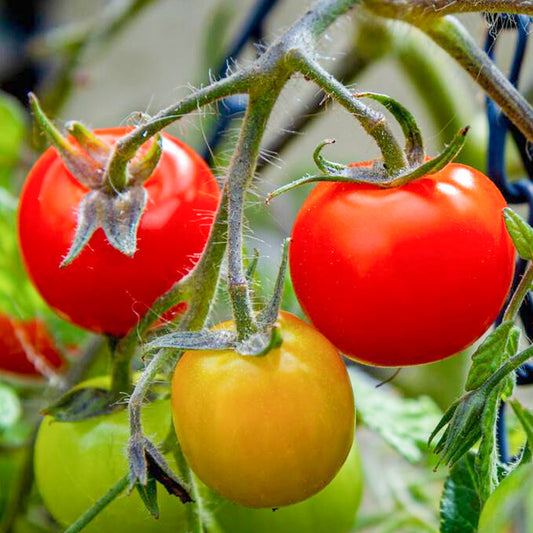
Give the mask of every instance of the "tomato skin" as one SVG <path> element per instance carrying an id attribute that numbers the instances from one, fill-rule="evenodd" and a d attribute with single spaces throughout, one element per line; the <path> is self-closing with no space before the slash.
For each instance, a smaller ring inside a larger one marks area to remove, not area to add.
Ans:
<path id="1" fill-rule="evenodd" d="M 43 419 L 37 437 L 34 459 L 34 468 L 38 490 L 47 508 L 57 521 L 64 526 L 70 525 L 86 511 L 128 472 L 126 453 L 129 430 L 128 415 L 126 409 L 111 414 L 76 422 L 57 422 L 49 415 Z M 169 531 L 180 533 L 187 531 L 186 509 L 177 497 L 169 495 L 160 484 L 157 491 L 160 517 L 156 520 L 149 514 L 136 490 L 129 495 L 126 490 L 92 521 L 84 530 L 88 533 L 130 533 L 134 531 L 141 533 L 165 533 Z M 169 400 L 156 400 L 143 408 L 143 428 L 156 443 L 164 441 L 170 422 Z M 109 387 L 109 379 L 95 378 L 80 386 Z M 165 457 L 171 466 L 175 468 L 172 457 Z"/>
<path id="2" fill-rule="evenodd" d="M 41 378 L 42 374 L 31 359 L 32 354 L 42 360 L 44 364 L 57 371 L 63 370 L 65 361 L 56 346 L 44 323 L 37 319 L 23 321 L 12 318 L 0 312 L 0 373 L 26 378 Z M 25 342 L 32 351 L 30 358 L 18 335 L 23 336 Z"/>
<path id="3" fill-rule="evenodd" d="M 270 509 L 253 509 L 228 503 L 219 508 L 216 515 L 217 521 L 224 531 L 230 533 L 345 533 L 353 529 L 362 494 L 363 484 L 361 461 L 357 446 L 355 443 L 346 461 L 334 479 L 323 489 L 313 496 L 299 503 L 278 509 L 274 512 Z"/>
<path id="4" fill-rule="evenodd" d="M 330 482 L 344 462 L 352 445 L 355 420 L 353 394 L 346 369 L 336 349 L 316 330 L 293 315 L 281 313 L 277 324 L 283 340 L 281 346 L 260 357 L 240 356 L 231 350 L 186 352 L 177 364 L 172 383 L 172 406 L 174 425 L 185 456 L 194 472 L 209 487 L 231 501 L 249 507 L 280 507 L 303 500 L 319 491 Z M 231 327 L 230 322 L 216 327 Z"/>
<path id="5" fill-rule="evenodd" d="M 467 347 L 488 329 L 502 307 L 511 284 L 514 270 L 515 251 L 504 224 L 502 211 L 506 204 L 496 186 L 479 171 L 460 164 L 450 164 L 439 172 L 394 189 L 383 189 L 372 185 L 332 182 L 319 184 L 307 198 L 297 216 L 293 229 L 290 250 L 290 269 L 296 295 L 304 311 L 318 329 L 346 355 L 360 362 L 380 366 L 406 366 L 432 362 L 452 355 Z"/>
<path id="6" fill-rule="evenodd" d="M 219 189 L 207 165 L 191 148 L 169 135 L 163 134 L 163 153 L 156 169 L 144 185 L 148 195 L 147 207 L 142 215 L 137 236 L 138 249 L 133 257 L 128 257 L 109 245 L 102 229 L 97 230 L 79 256 L 64 269 L 59 266 L 73 242 L 76 225 L 76 208 L 87 189 L 78 182 L 66 168 L 54 148 L 49 148 L 38 160 L 29 174 L 21 196 L 18 218 L 19 239 L 25 266 L 33 282 L 43 297 L 61 316 L 82 327 L 96 332 L 119 336 L 126 334 L 148 310 L 156 298 L 167 290 L 193 267 L 206 243 L 220 196 Z M 110 128 L 94 132 L 112 143 L 127 132 L 128 128 Z"/>

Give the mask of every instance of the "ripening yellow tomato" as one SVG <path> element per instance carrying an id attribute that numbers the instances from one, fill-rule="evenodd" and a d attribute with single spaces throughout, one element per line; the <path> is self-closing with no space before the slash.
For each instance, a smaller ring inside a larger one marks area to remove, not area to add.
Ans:
<path id="1" fill-rule="evenodd" d="M 281 345 L 262 356 L 242 356 L 232 350 L 186 352 L 177 364 L 172 383 L 172 406 L 174 425 L 184 453 L 192 469 L 205 484 L 229 500 L 244 506 L 259 508 L 286 506 L 303 500 L 318 492 L 332 480 L 344 462 L 352 446 L 355 417 L 353 394 L 345 366 L 336 348 L 314 328 L 291 314 L 281 312 L 276 326 L 282 338 Z M 229 321 L 216 327 L 230 329 L 234 325 Z"/>

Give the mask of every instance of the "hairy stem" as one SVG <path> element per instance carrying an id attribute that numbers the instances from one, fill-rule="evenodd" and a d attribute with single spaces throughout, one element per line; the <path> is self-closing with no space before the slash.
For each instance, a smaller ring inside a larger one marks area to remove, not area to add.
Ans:
<path id="1" fill-rule="evenodd" d="M 146 123 L 140 125 L 118 141 L 114 148 L 106 170 L 106 179 L 109 186 L 115 190 L 121 190 L 127 185 L 127 175 L 126 171 L 128 163 L 135 155 L 140 146 L 158 132 L 179 119 L 184 115 L 196 110 L 201 107 L 214 102 L 222 98 L 247 91 L 250 83 L 250 76 L 246 71 L 242 71 L 195 91 L 189 96 L 157 113 L 153 118 Z"/>
<path id="2" fill-rule="evenodd" d="M 250 95 L 247 111 L 241 129 L 239 140 L 233 155 L 228 172 L 229 179 L 228 254 L 228 289 L 231 300 L 239 340 L 243 340 L 257 330 L 253 315 L 253 311 L 250 299 L 249 288 L 245 273 L 243 257 L 243 215 L 245 194 L 251 183 L 253 178 L 259 153 L 261 140 L 269 117 L 280 90 L 282 83 L 276 86 Z"/>
<path id="3" fill-rule="evenodd" d="M 227 185 L 226 185 L 208 242 L 200 260 L 194 269 L 186 278 L 187 292 L 190 291 L 189 307 L 179 326 L 182 330 L 196 330 L 202 328 L 207 317 L 214 297 L 219 277 L 220 267 L 226 246 L 227 210 Z M 160 371 L 178 358 L 181 353 L 174 350 L 164 349 L 156 353 L 145 368 L 136 385 L 130 398 L 128 405 L 130 421 L 130 445 L 136 441 L 142 441 L 141 408 L 148 389 Z M 150 318 L 143 319 L 141 332 L 131 332 L 123 341 L 130 350 L 135 348 L 139 333 L 146 333 L 154 314 L 150 313 Z M 177 285 L 171 292 L 178 298 L 181 294 L 180 289 L 181 285 Z M 172 298 L 164 295 L 163 299 L 170 305 Z"/>
<path id="4" fill-rule="evenodd" d="M 369 0 L 370 4 L 380 3 L 393 9 L 399 9 L 393 4 L 410 4 L 409 8 L 426 14 L 431 13 L 440 16 L 458 13 L 485 12 L 498 13 L 521 14 L 533 16 L 533 1 L 529 0 L 446 0 L 411 0 L 408 2 L 399 2 L 392 0 Z"/>
<path id="5" fill-rule="evenodd" d="M 77 533 L 83 529 L 86 526 L 104 509 L 118 496 L 127 488 L 129 480 L 127 475 L 121 479 L 101 498 L 84 514 L 74 522 L 71 526 L 66 529 L 64 533 Z"/>
<path id="6" fill-rule="evenodd" d="M 533 283 L 533 263 L 529 262 L 527 267 L 522 277 L 509 302 L 502 319 L 503 322 L 508 321 L 513 321 L 517 316 L 521 306 Z"/>
<path id="7" fill-rule="evenodd" d="M 111 351 L 112 360 L 111 383 L 111 390 L 114 395 L 118 399 L 130 393 L 133 387 L 131 361 L 135 350 L 131 351 L 123 350 L 119 342 L 117 340 Z"/>
<path id="8" fill-rule="evenodd" d="M 295 68 L 305 76 L 312 80 L 328 94 L 346 108 L 360 123 L 368 134 L 372 136 L 381 150 L 386 168 L 391 175 L 397 174 L 409 167 L 403 150 L 390 129 L 383 114 L 373 110 L 354 97 L 346 87 L 316 62 L 300 52 L 294 59 Z"/>
<path id="9" fill-rule="evenodd" d="M 529 141 L 533 142 L 533 108 L 518 91 L 498 68 L 485 52 L 480 49 L 466 29 L 454 17 L 445 17 L 441 19 L 435 19 L 429 23 L 420 25 L 421 29 L 456 60 L 500 107 L 504 113 L 526 137 Z"/>

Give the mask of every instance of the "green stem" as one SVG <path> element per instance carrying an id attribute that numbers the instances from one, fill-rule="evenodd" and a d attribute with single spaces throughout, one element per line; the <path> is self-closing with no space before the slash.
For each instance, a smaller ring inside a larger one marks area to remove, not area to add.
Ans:
<path id="1" fill-rule="evenodd" d="M 381 16 L 412 22 L 415 20 L 426 21 L 452 14 L 482 12 L 533 15 L 533 5 L 531 0 L 437 0 L 364 0 L 366 6 Z"/>
<path id="2" fill-rule="evenodd" d="M 362 21 L 358 37 L 351 50 L 339 60 L 333 73 L 337 79 L 344 83 L 350 83 L 364 72 L 371 64 L 379 59 L 386 53 L 390 39 L 389 31 L 386 24 L 380 24 L 373 20 L 371 25 L 366 19 Z M 296 133 L 303 131 L 321 116 L 321 112 L 325 110 L 324 99 L 324 93 L 320 90 L 300 111 L 295 114 L 285 126 L 280 129 L 280 133 L 265 148 L 265 153 L 274 153 L 281 155 L 289 146 L 292 142 L 300 138 Z M 257 170 L 263 169 L 267 161 L 262 159 L 257 162 Z M 381 46 L 376 46 L 377 42 Z"/>
<path id="3" fill-rule="evenodd" d="M 118 399 L 131 392 L 133 385 L 131 363 L 134 351 L 122 350 L 121 344 L 119 339 L 110 338 L 110 347 L 112 364 L 111 377 L 111 391 Z"/>
<path id="4" fill-rule="evenodd" d="M 530 359 L 533 355 L 533 345 L 507 360 L 481 387 L 490 391 L 502 381 L 507 376 L 512 372 L 517 369 Z"/>
<path id="5" fill-rule="evenodd" d="M 498 13 L 521 14 L 533 16 L 533 2 L 529 0 L 455 0 L 452 2 L 448 0 L 415 0 L 409 3 L 415 4 L 417 9 L 424 10 L 432 10 L 440 16 L 448 14 L 461 13 L 484 12 Z"/>
<path id="6" fill-rule="evenodd" d="M 533 283 L 533 263 L 529 262 L 527 267 L 522 277 L 509 302 L 502 319 L 503 322 L 508 321 L 513 321 L 516 317 L 525 298 L 530 290 Z"/>
<path id="7" fill-rule="evenodd" d="M 300 52 L 296 54 L 293 60 L 295 68 L 305 76 L 312 80 L 328 94 L 346 108 L 360 123 L 368 134 L 372 136 L 378 145 L 383 157 L 386 168 L 390 175 L 395 175 L 408 168 L 408 163 L 404 151 L 394 136 L 385 119 L 384 115 L 365 105 L 360 101 L 352 96 L 351 92 L 340 82 L 316 62 Z"/>
<path id="8" fill-rule="evenodd" d="M 227 96 L 248 91 L 250 81 L 250 75 L 243 71 L 216 82 L 196 91 L 189 96 L 161 111 L 145 124 L 140 125 L 117 142 L 110 157 L 106 171 L 105 180 L 113 190 L 123 190 L 127 183 L 127 165 L 134 156 L 139 148 L 151 137 L 186 114 L 196 110 L 200 107 L 214 102 Z"/>
<path id="9" fill-rule="evenodd" d="M 456 60 L 500 107 L 504 113 L 526 137 L 529 141 L 533 141 L 533 108 L 497 67 L 484 51 L 482 51 L 468 32 L 459 21 L 449 16 L 419 24 L 419 28 L 423 31 Z"/>
<path id="10" fill-rule="evenodd" d="M 228 291 L 230 296 L 239 340 L 243 340 L 257 331 L 244 265 L 243 254 L 243 215 L 245 195 L 253 179 L 261 142 L 267 122 L 284 80 L 274 86 L 250 95 L 247 111 L 242 124 L 239 139 L 232 158 L 228 172 L 229 196 L 228 213 Z"/>
<path id="11" fill-rule="evenodd" d="M 74 522 L 71 526 L 66 529 L 64 533 L 78 533 L 86 526 L 117 497 L 127 488 L 129 481 L 129 476 L 124 476 L 101 498 L 84 514 Z"/>
<path id="12" fill-rule="evenodd" d="M 442 144 L 448 143 L 450 138 L 460 129 L 470 122 L 472 118 L 471 107 L 469 110 L 467 101 L 456 87 L 450 92 L 449 79 L 456 74 L 450 65 L 437 62 L 432 54 L 428 54 L 424 42 L 424 36 L 412 34 L 405 34 L 396 42 L 395 53 L 402 68 L 411 81 L 432 120 Z M 485 164 L 485 154 L 482 146 L 468 140 L 456 160 L 477 168 L 483 168 Z"/>
<path id="13" fill-rule="evenodd" d="M 226 247 L 227 215 L 227 193 L 228 187 L 226 183 L 213 227 L 208 242 L 200 260 L 195 267 L 187 277 L 185 290 L 190 291 L 189 307 L 179 326 L 179 330 L 197 330 L 202 328 L 208 315 L 215 293 L 219 277 L 220 268 Z M 149 388 L 159 372 L 180 356 L 180 352 L 166 349 L 157 352 L 147 365 L 136 384 L 128 404 L 130 423 L 130 447 L 137 442 L 142 442 L 143 436 L 141 418 L 141 410 L 144 399 Z M 142 320 L 139 331 L 132 332 L 121 341 L 125 344 L 121 348 L 125 350 L 134 350 L 139 334 L 145 333 L 156 315 L 150 312 L 149 317 Z M 162 298 L 171 307 L 172 297 L 167 295 L 171 293 L 179 300 L 179 296 L 183 294 L 180 289 L 184 287 L 178 285 Z"/>

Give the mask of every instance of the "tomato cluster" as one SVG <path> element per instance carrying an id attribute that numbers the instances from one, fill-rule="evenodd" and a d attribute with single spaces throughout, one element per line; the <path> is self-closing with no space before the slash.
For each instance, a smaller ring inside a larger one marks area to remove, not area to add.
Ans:
<path id="1" fill-rule="evenodd" d="M 72 523 L 127 473 L 127 461 L 123 451 L 126 447 L 129 434 L 129 428 L 126 410 L 78 422 L 56 422 L 51 415 L 44 418 L 39 431 L 35 454 L 35 473 L 39 491 L 47 507 L 60 524 L 66 526 Z M 224 501 L 214 512 L 223 533 L 293 533 L 297 532 L 316 533 L 346 533 L 353 525 L 361 497 L 362 477 L 359 453 L 354 445 L 345 463 L 330 484 L 316 495 L 303 502 L 274 511 L 251 509 Z M 115 500 L 83 530 L 89 532 L 129 533 L 134 530 L 143 533 L 188 532 L 185 505 L 164 490 L 158 490 L 158 502 L 160 515 L 158 520 L 152 519 L 136 492 L 124 494 Z M 156 439 L 163 439 L 170 420 L 169 400 L 155 400 L 143 411 L 143 424 L 146 432 Z M 80 387 L 109 387 L 109 379 L 97 378 L 84 383 Z M 174 466 L 171 455 L 166 459 Z"/>
<path id="2" fill-rule="evenodd" d="M 449 164 L 444 170 L 390 190 L 367 184 L 325 182 L 317 186 L 303 205 L 294 224 L 290 254 L 290 268 L 297 298 L 316 328 L 283 311 L 274 325 L 281 342 L 260 356 L 240 355 L 236 349 L 188 351 L 180 359 L 173 374 L 170 408 L 168 400 L 156 400 L 145 408 L 144 432 L 161 442 L 171 417 L 186 460 L 202 483 L 228 500 L 217 512 L 221 527 L 229 532 L 304 531 L 345 532 L 352 527 L 362 488 L 359 461 L 353 442 L 355 415 L 352 387 L 339 351 L 358 361 L 373 365 L 400 366 L 425 363 L 447 357 L 471 344 L 490 326 L 503 304 L 513 276 L 514 250 L 501 216 L 505 202 L 494 185 L 483 174 L 462 165 Z M 86 329 L 115 336 L 125 335 L 160 295 L 192 269 L 208 238 L 220 192 L 206 164 L 187 146 L 165 134 L 161 160 L 144 185 L 149 198 L 138 229 L 138 250 L 129 258 L 110 245 L 99 228 L 76 259 L 63 268 L 59 267 L 73 240 L 77 223 L 76 208 L 87 189 L 74 178 L 53 148 L 47 151 L 32 169 L 22 195 L 19 214 L 19 237 L 25 265 L 40 293 L 59 314 Z M 70 524 L 128 471 L 124 451 L 129 433 L 125 410 L 79 422 L 54 423 L 50 415 L 44 419 L 39 432 L 35 455 L 36 479 L 45 504 L 60 524 Z M 88 531 L 187 531 L 185 506 L 160 490 L 160 521 L 151 521 L 137 494 L 121 496 L 91 523 Z M 127 130 L 118 128 L 98 131 L 97 135 L 113 144 Z M 224 322 L 218 329 L 235 330 L 234 322 Z M 263 509 L 285 507 L 277 515 Z"/>

